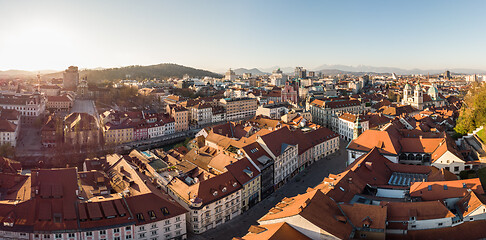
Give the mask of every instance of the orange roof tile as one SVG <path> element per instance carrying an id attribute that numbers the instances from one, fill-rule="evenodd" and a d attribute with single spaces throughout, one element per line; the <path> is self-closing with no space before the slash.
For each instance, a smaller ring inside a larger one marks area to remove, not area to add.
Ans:
<path id="1" fill-rule="evenodd" d="M 416 182 L 411 184 L 410 191 L 410 197 L 420 197 L 423 201 L 443 200 L 449 198 L 457 198 L 466 196 L 468 192 L 468 188 L 478 194 L 485 194 L 479 178 L 472 179 L 449 181 L 427 182 Z"/>
<path id="2" fill-rule="evenodd" d="M 412 218 L 410 217 L 414 217 L 418 220 L 422 220 L 444 218 L 451 218 L 455 216 L 452 212 L 450 212 L 447 208 L 442 202 L 438 201 L 427 201 L 425 202 L 381 202 L 381 205 L 387 206 L 387 221 L 408 221 Z"/>
<path id="3" fill-rule="evenodd" d="M 270 224 L 255 226 L 250 226 L 249 233 L 244 236 L 240 238 L 233 238 L 233 240 L 306 240 L 311 239 L 295 229 L 288 224 L 284 222 Z"/>

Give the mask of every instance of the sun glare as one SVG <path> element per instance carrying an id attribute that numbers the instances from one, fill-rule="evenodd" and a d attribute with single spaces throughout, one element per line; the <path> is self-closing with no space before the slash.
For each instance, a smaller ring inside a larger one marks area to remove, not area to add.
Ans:
<path id="1" fill-rule="evenodd" d="M 32 69 L 39 69 L 39 65 L 45 68 L 51 68 L 57 65 L 56 63 L 63 61 L 74 44 L 74 39 L 69 30 L 59 24 L 44 22 L 36 22 L 24 25 L 23 27 L 17 27 L 8 35 L 3 37 L 4 41 L 0 47 L 2 53 L 2 57 L 10 59 L 12 64 L 11 68 Z M 22 64 L 17 66 L 16 64 Z"/>

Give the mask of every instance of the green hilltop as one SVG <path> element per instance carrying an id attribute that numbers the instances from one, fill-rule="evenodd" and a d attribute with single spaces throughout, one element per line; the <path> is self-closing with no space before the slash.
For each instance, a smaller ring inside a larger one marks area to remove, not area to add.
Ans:
<path id="1" fill-rule="evenodd" d="M 130 79 L 136 79 L 140 80 L 157 78 L 158 79 L 167 79 L 173 77 L 182 78 L 186 73 L 191 77 L 195 77 L 202 78 L 207 76 L 210 77 L 221 78 L 222 75 L 205 70 L 169 63 L 162 63 L 162 64 L 143 66 L 138 65 L 116 68 L 111 68 L 98 70 L 94 69 L 86 69 L 80 71 L 80 78 L 87 77 L 89 82 L 98 82 L 125 79 L 129 76 Z M 41 76 L 46 79 L 55 78 L 62 78 L 62 71 L 57 73 L 48 74 Z"/>

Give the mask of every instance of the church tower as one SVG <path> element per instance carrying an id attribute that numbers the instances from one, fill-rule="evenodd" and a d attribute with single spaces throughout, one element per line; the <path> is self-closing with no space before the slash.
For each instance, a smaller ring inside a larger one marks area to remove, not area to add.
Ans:
<path id="1" fill-rule="evenodd" d="M 359 114 L 357 114 L 356 120 L 354 125 L 353 134 L 353 140 L 358 138 L 359 136 L 362 132 L 362 127 L 360 121 Z"/>
<path id="2" fill-rule="evenodd" d="M 422 89 L 420 85 L 420 83 L 419 81 L 415 88 L 414 93 L 414 104 L 418 110 L 423 110 L 423 93 Z"/>
<path id="3" fill-rule="evenodd" d="M 411 86 L 410 86 L 407 81 L 407 83 L 404 88 L 403 93 L 403 98 L 402 103 L 406 104 L 409 99 L 412 95 L 412 90 Z"/>

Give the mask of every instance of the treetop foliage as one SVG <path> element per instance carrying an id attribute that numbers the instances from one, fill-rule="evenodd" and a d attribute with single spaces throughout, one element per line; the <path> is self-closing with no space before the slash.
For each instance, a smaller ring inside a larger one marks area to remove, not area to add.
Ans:
<path id="1" fill-rule="evenodd" d="M 461 109 L 460 115 L 456 123 L 455 131 L 462 134 L 466 134 L 471 132 L 477 128 L 486 124 L 486 85 L 482 85 L 474 84 L 464 99 L 464 102 Z"/>

